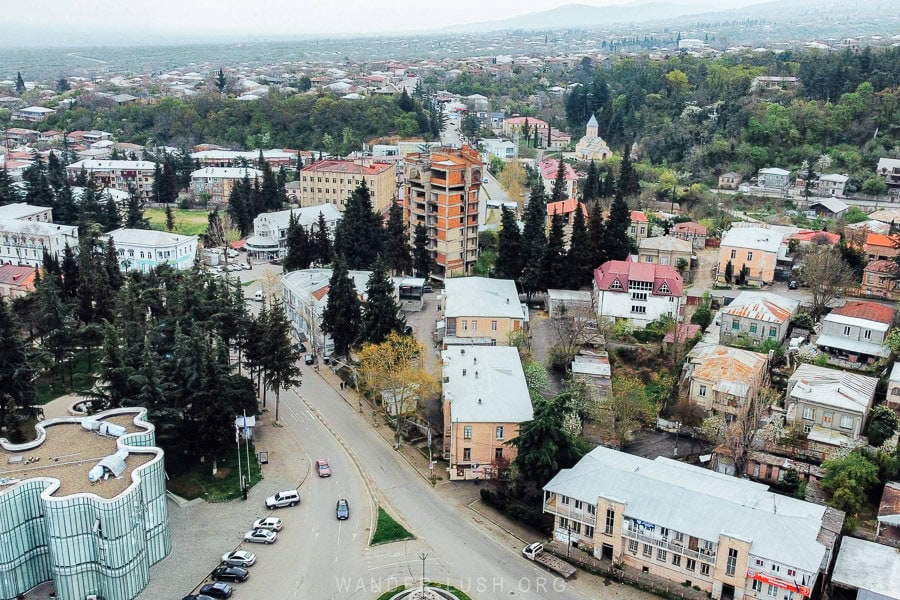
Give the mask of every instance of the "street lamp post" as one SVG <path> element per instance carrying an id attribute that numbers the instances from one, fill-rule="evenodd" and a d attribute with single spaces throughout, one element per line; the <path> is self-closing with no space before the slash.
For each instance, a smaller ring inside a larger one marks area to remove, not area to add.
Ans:
<path id="1" fill-rule="evenodd" d="M 681 423 L 677 421 L 675 423 L 676 430 L 676 434 L 674 452 L 674 456 L 677 457 L 678 455 L 678 440 L 680 432 Z"/>
<path id="2" fill-rule="evenodd" d="M 421 591 L 421 595 L 420 597 L 424 599 L 425 575 L 425 562 L 428 556 L 428 552 L 422 552 L 419 554 L 419 558 L 422 562 L 422 568 Z"/>
<path id="3" fill-rule="evenodd" d="M 567 523 L 566 527 L 567 531 L 568 538 L 567 549 L 567 560 L 569 557 L 571 545 L 571 525 Z"/>

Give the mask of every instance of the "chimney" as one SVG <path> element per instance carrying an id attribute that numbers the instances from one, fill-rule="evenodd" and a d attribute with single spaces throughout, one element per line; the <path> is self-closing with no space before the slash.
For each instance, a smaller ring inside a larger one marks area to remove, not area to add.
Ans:
<path id="1" fill-rule="evenodd" d="M 475 378 L 478 378 L 478 371 L 475 371 L 474 376 L 475 374 Z"/>
<path id="2" fill-rule="evenodd" d="M 476 364 L 477 366 L 477 356 L 473 358 L 473 364 Z"/>
<path id="3" fill-rule="evenodd" d="M 460 349 L 461 356 L 465 354 L 465 350 L 462 346 Z"/>
<path id="4" fill-rule="evenodd" d="M 467 371 L 466 369 L 462 369 L 462 376 L 466 376 Z"/>
<path id="5" fill-rule="evenodd" d="M 478 404 L 480 405 L 482 404 L 482 400 L 480 397 L 478 400 Z"/>

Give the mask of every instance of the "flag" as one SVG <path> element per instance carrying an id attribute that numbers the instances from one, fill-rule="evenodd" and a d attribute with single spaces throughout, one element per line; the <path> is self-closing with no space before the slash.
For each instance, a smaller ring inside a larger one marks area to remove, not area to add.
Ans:
<path id="1" fill-rule="evenodd" d="M 245 413 L 243 416 L 243 432 L 245 440 L 249 439 L 246 415 Z"/>
<path id="2" fill-rule="evenodd" d="M 235 431 L 236 437 L 235 436 L 236 442 L 236 444 L 239 444 L 239 436 L 240 430 L 238 425 L 236 423 L 235 427 Z"/>

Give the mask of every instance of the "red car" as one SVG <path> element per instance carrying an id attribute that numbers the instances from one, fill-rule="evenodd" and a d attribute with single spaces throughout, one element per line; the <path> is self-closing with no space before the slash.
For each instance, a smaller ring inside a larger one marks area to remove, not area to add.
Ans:
<path id="1" fill-rule="evenodd" d="M 315 463 L 316 470 L 319 477 L 330 477 L 332 473 L 330 467 L 325 459 L 317 459 Z"/>

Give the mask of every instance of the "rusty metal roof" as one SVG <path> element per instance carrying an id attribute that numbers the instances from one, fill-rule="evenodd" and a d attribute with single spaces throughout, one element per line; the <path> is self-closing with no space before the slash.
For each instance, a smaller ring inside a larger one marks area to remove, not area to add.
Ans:
<path id="1" fill-rule="evenodd" d="M 744 291 L 739 294 L 728 306 L 722 309 L 722 313 L 738 318 L 748 318 L 754 320 L 780 324 L 790 319 L 799 306 L 799 301 L 767 292 L 758 292 Z"/>

